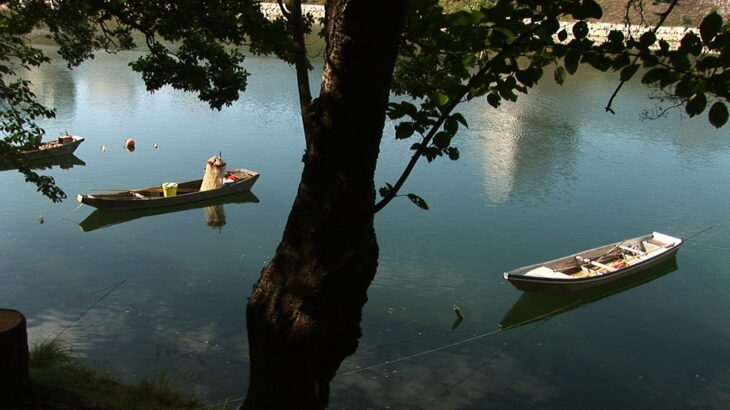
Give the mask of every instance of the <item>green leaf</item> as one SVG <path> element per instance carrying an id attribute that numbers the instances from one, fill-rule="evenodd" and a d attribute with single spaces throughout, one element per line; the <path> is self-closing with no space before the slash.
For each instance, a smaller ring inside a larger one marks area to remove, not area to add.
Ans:
<path id="1" fill-rule="evenodd" d="M 418 196 L 418 195 L 411 193 L 410 193 L 406 195 L 415 205 L 424 210 L 429 210 L 429 208 L 425 200 Z"/>
<path id="2" fill-rule="evenodd" d="M 661 81 L 670 75 L 670 71 L 665 68 L 653 68 L 645 73 L 641 81 L 645 84 L 650 84 Z"/>
<path id="3" fill-rule="evenodd" d="M 434 96 L 435 101 L 438 106 L 445 106 L 449 101 L 449 97 L 446 95 L 440 92 L 436 92 Z"/>
<path id="4" fill-rule="evenodd" d="M 447 149 L 447 153 L 450 160 L 455 161 L 459 159 L 460 157 L 460 153 L 457 147 L 450 147 L 448 148 Z"/>
<path id="5" fill-rule="evenodd" d="M 450 132 L 441 131 L 441 132 L 436 133 L 434 137 L 433 142 L 437 147 L 442 149 L 448 147 L 450 144 L 453 134 L 448 133 Z"/>
<path id="6" fill-rule="evenodd" d="M 462 63 L 464 67 L 469 67 L 474 64 L 477 60 L 477 56 L 474 54 L 469 54 L 463 59 Z"/>
<path id="7" fill-rule="evenodd" d="M 700 25 L 700 33 L 702 40 L 705 44 L 709 44 L 717 34 L 720 30 L 722 26 L 722 18 L 717 12 L 713 12 L 705 17 Z"/>
<path id="8" fill-rule="evenodd" d="M 716 56 L 708 55 L 703 58 L 697 61 L 697 70 L 704 71 L 718 68 L 722 65 L 720 59 Z"/>
<path id="9" fill-rule="evenodd" d="M 688 98 L 696 93 L 696 82 L 692 81 L 690 77 L 685 77 L 680 81 L 676 84 L 674 92 L 675 96 L 682 98 Z"/>
<path id="10" fill-rule="evenodd" d="M 458 132 L 459 124 L 455 119 L 451 117 L 447 117 L 444 122 L 444 130 L 448 133 L 453 136 L 454 135 Z"/>
<path id="11" fill-rule="evenodd" d="M 464 126 L 468 128 L 468 126 L 467 122 L 462 114 L 458 113 L 455 113 L 451 115 L 451 119 L 452 118 L 460 123 Z"/>
<path id="12" fill-rule="evenodd" d="M 379 189 L 379 195 L 380 193 L 381 197 L 385 197 L 389 195 L 392 191 L 393 190 L 393 186 L 391 184 L 387 183 L 386 182 L 386 186 Z"/>
<path id="13" fill-rule="evenodd" d="M 681 44 L 680 48 L 693 55 L 698 56 L 702 52 L 703 46 L 702 42 L 698 36 L 693 32 L 688 32 L 681 40 L 680 44 Z"/>
<path id="14" fill-rule="evenodd" d="M 559 41 L 561 41 L 561 42 L 566 40 L 568 35 L 567 36 L 567 31 L 564 29 L 563 29 L 559 31 L 557 36 Z"/>
<path id="15" fill-rule="evenodd" d="M 501 34 L 504 38 L 505 44 L 509 44 L 513 43 L 516 39 L 516 37 L 514 33 L 510 30 L 504 27 L 503 27 L 498 26 L 493 28 L 493 30 Z"/>
<path id="16" fill-rule="evenodd" d="M 709 120 L 711 124 L 717 128 L 723 127 L 728 120 L 728 110 L 726 106 L 723 102 L 717 102 L 713 104 L 709 112 Z"/>
<path id="17" fill-rule="evenodd" d="M 608 41 L 612 43 L 618 44 L 623 43 L 625 37 L 622 31 L 616 30 L 612 30 L 608 35 Z"/>
<path id="18" fill-rule="evenodd" d="M 707 104 L 706 96 L 702 93 L 697 93 L 692 96 L 688 101 L 686 107 L 686 111 L 689 116 L 692 117 L 701 113 L 705 108 Z"/>
<path id="19" fill-rule="evenodd" d="M 413 135 L 414 131 L 413 123 L 409 122 L 401 122 L 395 126 L 396 134 L 396 139 L 405 139 L 410 137 Z"/>
<path id="20" fill-rule="evenodd" d="M 574 35 L 576 39 L 582 39 L 588 36 L 589 30 L 587 23 L 584 21 L 580 21 L 573 25 L 572 29 L 573 35 Z"/>
<path id="21" fill-rule="evenodd" d="M 501 96 L 500 98 L 498 94 L 492 92 L 487 95 L 487 100 L 490 105 L 495 108 L 499 107 L 501 103 Z"/>
<path id="22" fill-rule="evenodd" d="M 602 9 L 600 5 L 596 1 L 592 0 L 584 0 L 582 5 L 583 13 L 587 18 L 602 19 Z"/>
<path id="23" fill-rule="evenodd" d="M 574 50 L 570 50 L 566 55 L 564 59 L 565 68 L 570 75 L 575 74 L 579 66 L 581 56 L 580 52 Z"/>
<path id="24" fill-rule="evenodd" d="M 558 66 L 555 71 L 554 76 L 556 82 L 561 85 L 565 82 L 566 76 L 567 75 L 566 70 L 562 66 Z"/>
<path id="25" fill-rule="evenodd" d="M 453 26 L 469 26 L 472 22 L 472 18 L 470 13 L 466 11 L 459 11 L 448 16 Z"/>
<path id="26" fill-rule="evenodd" d="M 685 71 L 690 69 L 691 65 L 688 55 L 678 50 L 674 50 L 676 51 L 671 52 L 669 56 L 669 60 L 674 68 L 679 71 Z"/>
<path id="27" fill-rule="evenodd" d="M 550 17 L 550 18 L 545 19 L 541 24 L 542 27 L 548 35 L 552 35 L 557 32 L 560 28 L 560 24 L 558 20 L 554 17 Z"/>
<path id="28" fill-rule="evenodd" d="M 647 31 L 640 36 L 639 43 L 639 47 L 642 48 L 647 48 L 654 44 L 656 40 L 656 36 L 654 32 L 652 31 Z"/>
<path id="29" fill-rule="evenodd" d="M 632 78 L 635 73 L 636 73 L 640 66 L 641 65 L 635 64 L 626 67 L 621 71 L 620 78 L 621 81 L 627 81 Z"/>

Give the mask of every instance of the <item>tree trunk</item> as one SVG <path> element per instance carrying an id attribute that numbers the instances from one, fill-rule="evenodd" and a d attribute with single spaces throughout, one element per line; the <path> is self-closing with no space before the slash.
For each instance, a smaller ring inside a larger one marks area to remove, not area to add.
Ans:
<path id="1" fill-rule="evenodd" d="M 26 319 L 20 312 L 8 309 L 0 309 L 0 408 L 17 402 L 22 399 L 23 394 L 30 382 L 28 365 L 29 359 L 26 325 Z"/>
<path id="2" fill-rule="evenodd" d="M 373 224 L 374 176 L 394 65 L 406 8 L 406 0 L 329 0 L 327 4 L 327 44 L 323 80 L 319 98 L 312 103 L 303 120 L 311 126 L 300 185 L 281 241 L 273 259 L 265 268 L 249 299 L 247 314 L 250 362 L 250 382 L 247 397 L 242 407 L 248 409 L 309 409 L 326 408 L 329 397 L 329 385 L 341 362 L 355 351 L 361 333 L 360 326 L 362 308 L 367 299 L 367 289 L 376 273 L 378 250 Z"/>

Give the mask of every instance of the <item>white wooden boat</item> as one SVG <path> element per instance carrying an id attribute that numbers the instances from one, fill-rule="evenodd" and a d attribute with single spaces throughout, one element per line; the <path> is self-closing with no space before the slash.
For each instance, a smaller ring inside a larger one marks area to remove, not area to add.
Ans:
<path id="1" fill-rule="evenodd" d="M 599 286 L 631 276 L 674 256 L 683 241 L 679 238 L 657 232 L 573 254 L 559 259 L 523 267 L 504 273 L 504 278 L 520 290 L 535 292 L 569 293 Z"/>
<path id="2" fill-rule="evenodd" d="M 250 190 L 260 175 L 258 172 L 240 168 L 227 171 L 227 175 L 233 176 L 234 182 L 224 184 L 219 188 L 204 191 L 200 191 L 202 179 L 177 183 L 177 194 L 170 196 L 165 196 L 161 185 L 146 188 L 125 190 L 120 190 L 116 192 L 88 195 L 77 195 L 77 201 L 103 210 L 118 211 L 158 208 L 207 200 Z"/>
<path id="3" fill-rule="evenodd" d="M 21 155 L 27 160 L 34 160 L 54 157 L 72 154 L 85 139 L 82 137 L 70 135 L 61 135 L 56 140 L 41 142 L 37 149 L 31 150 L 20 151 Z"/>
<path id="4" fill-rule="evenodd" d="M 652 281 L 656 280 L 677 270 L 676 254 L 669 258 L 635 275 L 597 287 L 570 293 L 551 293 L 521 292 L 520 296 L 499 323 L 499 328 L 505 330 L 544 320 L 548 320 L 552 318 L 594 302 L 637 287 L 643 286 Z"/>

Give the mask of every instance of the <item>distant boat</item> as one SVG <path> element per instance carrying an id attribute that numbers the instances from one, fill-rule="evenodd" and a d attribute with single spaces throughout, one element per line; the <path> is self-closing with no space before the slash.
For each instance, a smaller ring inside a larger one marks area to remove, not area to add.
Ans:
<path id="1" fill-rule="evenodd" d="M 585 305 L 645 284 L 678 270 L 675 255 L 646 270 L 639 275 L 634 275 L 619 281 L 615 281 L 606 285 L 585 290 L 566 294 L 523 292 L 519 298 L 500 321 L 499 328 L 505 330 L 552 318 Z"/>
<path id="2" fill-rule="evenodd" d="M 574 292 L 599 286 L 634 275 L 671 257 L 675 254 L 682 243 L 681 239 L 657 232 L 588 250 L 558 259 L 523 267 L 504 273 L 504 278 L 517 288 L 524 291 L 563 293 Z"/>
<path id="3" fill-rule="evenodd" d="M 260 174 L 254 171 L 239 168 L 228 171 L 227 175 L 232 176 L 233 182 L 223 184 L 220 188 L 203 191 L 199 190 L 202 183 L 202 179 L 177 183 L 177 193 L 168 197 L 164 195 L 162 186 L 156 186 L 138 189 L 120 190 L 116 192 L 88 195 L 77 195 L 77 201 L 100 209 L 112 211 L 120 211 L 158 208 L 203 201 L 247 191 L 254 185 Z"/>
<path id="4" fill-rule="evenodd" d="M 78 225 L 83 232 L 87 232 L 127 222 L 146 217 L 166 214 L 207 207 L 220 206 L 225 204 L 246 203 L 258 203 L 259 199 L 250 191 L 246 191 L 228 196 L 207 200 L 166 207 L 158 208 L 123 211 L 110 211 L 98 209 L 93 212 Z"/>
<path id="5" fill-rule="evenodd" d="M 62 156 L 72 154 L 85 139 L 82 137 L 70 135 L 61 135 L 56 140 L 41 142 L 37 149 L 20 151 L 20 154 L 27 160 L 34 160 Z"/>

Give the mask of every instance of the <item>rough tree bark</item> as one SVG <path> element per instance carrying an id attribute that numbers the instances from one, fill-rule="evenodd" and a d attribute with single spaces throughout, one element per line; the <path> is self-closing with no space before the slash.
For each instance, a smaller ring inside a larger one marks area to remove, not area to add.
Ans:
<path id="1" fill-rule="evenodd" d="M 406 0 L 331 0 L 326 3 L 326 23 L 327 43 L 324 72 L 320 95 L 304 112 L 305 129 L 310 128 L 300 185 L 282 239 L 272 260 L 265 268 L 249 299 L 247 310 L 247 322 L 250 353 L 250 380 L 247 397 L 242 406 L 247 409 L 302 408 L 313 409 L 326 407 L 329 399 L 329 385 L 341 362 L 355 351 L 361 333 L 360 326 L 362 308 L 367 299 L 366 291 L 377 269 L 378 248 L 373 224 L 374 176 L 393 70 L 406 9 Z"/>
<path id="2" fill-rule="evenodd" d="M 20 312 L 9 309 L 0 309 L 0 407 L 14 404 L 23 398 L 23 394 L 30 383 L 29 373 L 29 353 L 27 341 L 26 319 Z"/>

